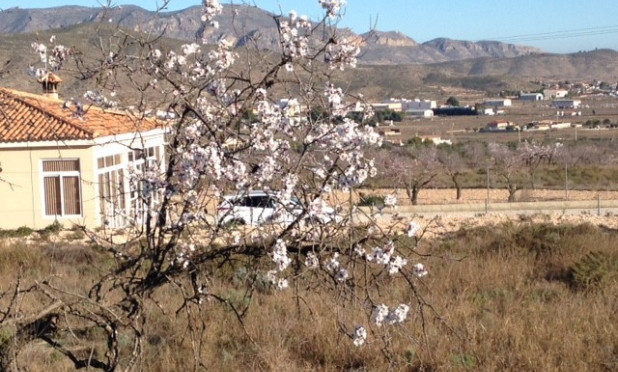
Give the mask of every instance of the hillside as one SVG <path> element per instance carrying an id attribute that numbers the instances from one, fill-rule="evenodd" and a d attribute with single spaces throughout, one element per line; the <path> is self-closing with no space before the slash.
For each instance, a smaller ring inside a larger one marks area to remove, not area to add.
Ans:
<path id="1" fill-rule="evenodd" d="M 202 27 L 200 20 L 201 10 L 199 6 L 190 7 L 180 11 L 155 13 L 136 6 L 115 7 L 108 10 L 77 6 L 66 6 L 43 9 L 29 9 L 13 8 L 0 11 L 0 34 L 28 33 L 100 22 L 112 23 L 129 30 L 140 30 L 154 34 L 163 34 L 169 38 L 190 41 L 202 39 L 212 43 L 224 36 L 238 47 L 250 42 L 260 49 L 277 50 L 278 40 L 275 15 L 254 6 L 242 5 L 225 5 L 222 15 L 218 17 L 220 28 L 216 30 Z M 396 31 L 384 32 L 375 30 L 361 35 L 356 35 L 348 29 L 340 30 L 362 41 L 364 51 L 359 62 L 369 64 L 404 64 L 433 63 L 483 57 L 505 58 L 543 52 L 535 48 L 492 41 L 475 42 L 444 39 L 436 39 L 422 44 L 418 43 L 408 36 Z"/>
<path id="2" fill-rule="evenodd" d="M 448 95 L 449 87 L 478 91 L 497 92 L 504 90 L 528 90 L 539 89 L 529 81 L 548 80 L 595 80 L 618 81 L 618 51 L 602 50 L 564 55 L 550 54 L 537 54 L 508 58 L 488 57 L 428 64 L 393 64 L 399 56 L 385 50 L 390 47 L 402 54 L 406 53 L 407 48 L 388 46 L 401 34 L 391 34 L 386 37 L 381 36 L 363 46 L 361 52 L 364 56 L 383 49 L 383 55 L 391 58 L 390 63 L 384 63 L 387 57 L 374 64 L 362 64 L 357 69 L 346 71 L 339 83 L 348 90 L 362 93 L 370 99 L 382 99 L 386 97 L 409 96 L 432 96 L 439 100 L 440 95 Z M 84 23 L 77 26 L 67 26 L 60 29 L 28 33 L 5 34 L 0 39 L 0 74 L 2 86 L 32 92 L 39 92 L 38 84 L 32 79 L 27 78 L 25 70 L 28 65 L 38 61 L 29 44 L 35 40 L 49 40 L 51 35 L 56 35 L 59 41 L 78 50 L 82 59 L 91 61 L 101 57 L 97 47 L 101 35 L 109 34 L 114 27 L 108 23 Z M 78 79 L 78 71 L 67 69 L 63 74 L 63 94 L 69 97 L 81 95 L 89 82 Z M 178 49 L 183 40 L 163 38 L 159 41 L 164 49 Z M 406 43 L 413 46 L 413 41 L 409 39 Z"/>

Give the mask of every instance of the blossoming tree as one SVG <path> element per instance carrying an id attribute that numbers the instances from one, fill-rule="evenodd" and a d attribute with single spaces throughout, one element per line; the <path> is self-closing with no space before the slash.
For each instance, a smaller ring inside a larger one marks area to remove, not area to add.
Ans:
<path id="1" fill-rule="evenodd" d="M 334 82 L 336 72 L 356 65 L 360 41 L 341 35 L 336 26 L 345 2 L 341 0 L 318 0 L 325 16 L 316 22 L 294 12 L 274 18 L 279 34 L 280 49 L 276 57 L 249 48 L 235 48 L 227 38 L 221 38 L 216 45 L 186 44 L 175 50 L 159 49 L 156 36 L 115 31 L 101 47 L 101 58 L 89 64 L 53 40 L 32 44 L 44 65 L 30 69 L 35 76 L 59 70 L 75 60 L 81 77 L 96 77 L 97 87 L 84 95 L 84 99 L 99 105 L 122 108 L 122 102 L 115 102 L 115 90 L 122 84 L 135 87 L 133 114 L 144 116 L 152 110 L 165 110 L 169 131 L 165 168 L 150 163 L 126 170 L 133 186 L 148 185 L 140 200 L 147 215 L 129 225 L 120 244 L 107 229 L 86 232 L 114 263 L 84 294 L 69 292 L 57 276 L 33 284 L 27 291 L 18 286 L 14 290 L 15 298 L 36 295 L 41 304 L 38 313 L 18 316 L 17 330 L 0 349 L 0 364 L 6 369 L 15 365 L 24 346 L 38 338 L 72 362 L 75 368 L 93 368 L 108 371 L 139 370 L 146 337 L 155 325 L 145 321 L 147 310 L 160 305 L 157 299 L 165 292 L 165 300 L 176 312 L 174 319 L 187 325 L 195 356 L 194 369 L 203 367 L 208 357 L 199 349 L 199 340 L 207 334 L 206 312 L 214 306 L 228 307 L 241 325 L 251 302 L 232 303 L 220 289 L 230 280 L 224 267 L 242 268 L 243 299 L 284 290 L 299 299 L 315 290 L 329 296 L 340 332 L 359 348 L 369 342 L 388 342 L 383 332 L 389 327 L 418 327 L 405 322 L 411 311 L 421 316 L 427 307 L 417 286 L 427 272 L 415 250 L 419 226 L 413 222 L 377 217 L 355 208 L 350 191 L 377 173 L 373 160 L 364 156 L 364 148 L 380 145 L 380 137 L 369 127 L 364 127 L 347 117 L 357 102 Z M 236 228 L 225 224 L 213 214 L 223 195 L 246 195 L 254 189 L 277 195 L 272 222 Z M 218 27 L 217 18 L 223 7 L 217 0 L 204 0 L 201 22 L 206 27 Z M 386 282 L 402 282 L 410 291 L 399 300 L 381 290 Z M 97 346 L 102 352 L 81 354 L 78 347 L 68 347 L 62 334 L 78 334 L 77 329 L 83 330 L 72 344 Z M 4 314 L 18 313 L 17 301 L 6 302 Z M 339 213 L 337 218 L 321 223 L 331 206 Z M 312 108 L 319 108 L 324 115 L 311 117 Z M 389 196 L 388 206 L 396 207 L 396 197 Z"/>

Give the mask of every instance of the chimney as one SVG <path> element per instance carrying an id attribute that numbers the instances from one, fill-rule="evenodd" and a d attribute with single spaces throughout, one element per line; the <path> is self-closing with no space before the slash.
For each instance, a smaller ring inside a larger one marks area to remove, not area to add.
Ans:
<path id="1" fill-rule="evenodd" d="M 38 79 L 42 86 L 42 92 L 43 96 L 48 98 L 59 99 L 58 92 L 58 84 L 63 80 L 58 76 L 50 72 L 49 72 Z"/>

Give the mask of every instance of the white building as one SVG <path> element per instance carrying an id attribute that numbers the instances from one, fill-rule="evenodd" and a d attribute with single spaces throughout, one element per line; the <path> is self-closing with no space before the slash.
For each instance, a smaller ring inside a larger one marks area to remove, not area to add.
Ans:
<path id="1" fill-rule="evenodd" d="M 485 107 L 486 106 L 499 107 L 508 107 L 512 106 L 512 102 L 511 99 L 497 99 L 495 100 L 488 100 L 484 102 Z"/>
<path id="2" fill-rule="evenodd" d="M 541 93 L 523 93 L 519 95 L 519 100 L 528 101 L 540 101 L 544 99 L 544 95 Z"/>
<path id="3" fill-rule="evenodd" d="M 410 117 L 415 117 L 417 118 L 422 117 L 426 118 L 435 116 L 433 110 L 429 109 L 409 109 L 405 111 L 406 115 Z"/>
<path id="4" fill-rule="evenodd" d="M 576 109 L 581 106 L 581 100 L 565 99 L 563 100 L 553 100 L 551 104 L 553 108 L 562 109 Z"/>
<path id="5" fill-rule="evenodd" d="M 545 89 L 544 92 L 545 97 L 554 99 L 557 98 L 564 98 L 568 95 L 569 91 L 564 89 Z"/>
<path id="6" fill-rule="evenodd" d="M 405 100 L 401 100 L 403 111 L 414 110 L 428 110 L 432 109 L 437 108 L 437 102 L 434 100 L 423 100 L 417 99 L 411 100 L 407 100 L 403 99 Z"/>

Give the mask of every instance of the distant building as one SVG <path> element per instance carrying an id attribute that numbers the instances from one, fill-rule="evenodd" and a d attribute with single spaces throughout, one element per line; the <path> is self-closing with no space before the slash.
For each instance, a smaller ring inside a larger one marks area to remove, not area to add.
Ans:
<path id="1" fill-rule="evenodd" d="M 571 128 L 571 123 L 567 122 L 555 122 L 550 125 L 551 129 L 562 129 Z"/>
<path id="2" fill-rule="evenodd" d="M 434 100 L 422 100 L 418 99 L 412 100 L 407 100 L 403 99 L 405 100 L 401 100 L 403 111 L 414 110 L 428 110 L 433 109 L 437 107 L 437 102 Z"/>
<path id="3" fill-rule="evenodd" d="M 383 103 L 372 103 L 370 104 L 372 107 L 374 111 L 384 111 L 389 110 L 397 112 L 401 112 L 403 111 L 402 104 L 401 102 L 387 102 Z"/>
<path id="4" fill-rule="evenodd" d="M 442 107 L 433 109 L 434 115 L 441 116 L 469 116 L 478 114 L 474 107 L 464 107 L 448 106 L 446 107 Z"/>
<path id="5" fill-rule="evenodd" d="M 579 100 L 569 99 L 566 99 L 562 100 L 553 100 L 551 104 L 553 108 L 560 109 L 576 109 L 581 106 L 581 101 Z"/>
<path id="6" fill-rule="evenodd" d="M 449 139 L 442 139 L 441 137 L 437 136 L 416 136 L 419 138 L 424 142 L 431 142 L 435 145 L 442 145 L 440 144 L 452 145 L 452 141 Z"/>
<path id="7" fill-rule="evenodd" d="M 383 128 L 385 129 L 381 129 L 377 130 L 377 132 L 380 136 L 385 137 L 389 137 L 402 135 L 400 129 L 396 128 Z"/>
<path id="8" fill-rule="evenodd" d="M 403 142 L 400 138 L 401 133 L 400 129 L 396 128 L 382 128 L 376 131 L 383 139 L 383 143 L 389 143 L 393 145 L 399 146 L 403 146 Z"/>
<path id="9" fill-rule="evenodd" d="M 488 100 L 484 102 L 485 107 L 486 106 L 497 107 L 508 107 L 512 106 L 512 102 L 511 99 L 498 99 L 496 100 Z"/>
<path id="10" fill-rule="evenodd" d="M 407 109 L 406 111 L 405 109 L 405 114 L 410 117 L 433 117 L 434 115 L 434 111 L 430 109 Z"/>
<path id="11" fill-rule="evenodd" d="M 565 98 L 569 93 L 569 91 L 564 89 L 544 89 L 544 97 L 554 99 L 559 98 Z"/>
<path id="12" fill-rule="evenodd" d="M 519 100 L 526 101 L 541 101 L 544 99 L 544 95 L 541 93 L 523 93 L 519 95 Z"/>
<path id="13" fill-rule="evenodd" d="M 513 124 L 506 120 L 498 120 L 490 122 L 486 125 L 485 130 L 486 131 L 494 132 L 495 131 L 506 131 L 509 127 L 513 126 L 511 125 Z"/>

